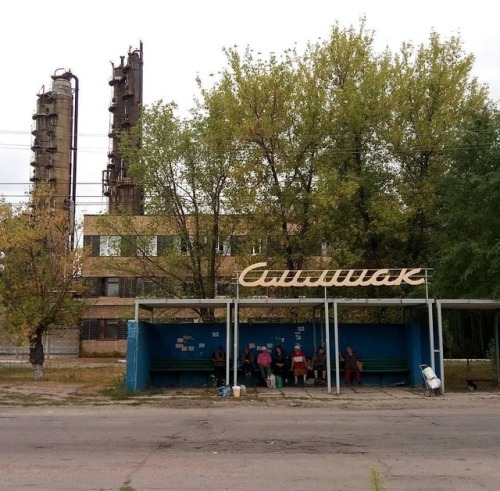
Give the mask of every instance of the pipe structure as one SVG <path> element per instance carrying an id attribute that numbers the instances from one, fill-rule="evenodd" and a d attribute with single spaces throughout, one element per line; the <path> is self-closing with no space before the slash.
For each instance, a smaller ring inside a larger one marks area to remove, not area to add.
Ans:
<path id="1" fill-rule="evenodd" d="M 58 68 L 54 73 L 53 80 L 60 79 L 65 79 L 71 83 L 71 79 L 75 80 L 74 96 L 72 109 L 71 136 L 70 148 L 72 156 L 68 171 L 69 171 L 68 193 L 69 203 L 69 219 L 72 224 L 70 238 L 70 246 L 73 251 L 75 244 L 75 233 L 76 211 L 76 188 L 77 166 L 78 138 L 78 122 L 79 100 L 79 81 L 78 77 L 68 70 L 58 76 L 57 72 L 62 68 Z"/>
<path id="2" fill-rule="evenodd" d="M 139 103 L 141 107 L 141 111 L 142 110 L 143 100 L 143 67 L 144 63 L 143 56 L 143 43 L 144 42 L 140 41 L 140 46 L 139 50 L 140 54 L 140 61 L 139 61 L 141 69 L 140 68 L 139 88 L 140 92 L 139 97 Z"/>
<path id="3" fill-rule="evenodd" d="M 499 337 L 499 328 L 500 312 L 496 312 L 495 317 L 495 347 L 496 361 L 497 383 L 500 387 L 500 354 L 499 350 L 500 346 Z"/>
<path id="4" fill-rule="evenodd" d="M 71 193 L 70 197 L 73 208 L 72 215 L 73 227 L 70 240 L 71 248 L 73 251 L 75 243 L 75 233 L 76 211 L 76 199 L 77 165 L 78 139 L 78 121 L 79 99 L 79 78 L 70 71 L 69 71 L 64 74 L 68 79 L 74 78 L 75 82 L 74 111 L 72 134 L 72 158 L 71 181 Z"/>

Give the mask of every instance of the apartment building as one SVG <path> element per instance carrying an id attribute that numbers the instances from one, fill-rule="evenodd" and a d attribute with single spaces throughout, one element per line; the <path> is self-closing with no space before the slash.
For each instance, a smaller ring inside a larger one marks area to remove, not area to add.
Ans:
<path id="1" fill-rule="evenodd" d="M 127 337 L 126 322 L 134 317 L 134 301 L 135 297 L 148 298 L 196 298 L 201 295 L 193 284 L 195 275 L 192 270 L 193 251 L 189 250 L 188 238 L 181 238 L 175 234 L 175 225 L 165 218 L 141 215 L 124 217 L 119 215 L 85 215 L 84 220 L 84 246 L 88 252 L 82 273 L 87 286 L 87 298 L 88 306 L 82 317 L 82 347 L 85 352 L 114 351 L 124 352 Z M 263 260 L 270 260 L 276 247 L 271 240 L 254 240 L 247 236 L 242 224 L 235 225 L 233 217 L 227 217 L 226 222 L 232 221 L 215 245 L 215 256 L 208 252 L 201 258 L 200 271 L 206 282 L 205 298 L 218 297 L 236 297 L 236 273 L 248 265 Z M 318 244 L 316 250 L 311 250 L 307 262 L 308 266 L 315 267 L 327 264 L 329 259 L 326 244 Z M 170 320 L 181 322 L 197 322 L 201 320 L 200 314 L 193 310 L 173 310 L 166 313 Z M 245 295 L 265 296 L 267 292 L 261 289 L 254 291 L 246 289 Z M 214 312 L 215 318 L 223 317 L 226 312 Z M 195 234 L 194 223 L 190 223 L 193 234 Z"/>

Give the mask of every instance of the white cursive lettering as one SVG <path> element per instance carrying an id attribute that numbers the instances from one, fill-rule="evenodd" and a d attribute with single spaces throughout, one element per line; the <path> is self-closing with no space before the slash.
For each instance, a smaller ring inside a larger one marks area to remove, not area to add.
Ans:
<path id="1" fill-rule="evenodd" d="M 270 277 L 271 270 L 259 271 L 256 279 L 247 279 L 250 273 L 267 266 L 267 262 L 260 262 L 249 266 L 240 273 L 238 280 L 241 286 L 254 287 L 258 286 L 263 287 L 333 287 L 378 286 L 398 286 L 402 284 L 418 285 L 427 283 L 425 277 L 417 277 L 422 272 L 422 268 L 386 269 L 370 270 L 366 269 L 308 271 L 299 270 L 295 271 L 285 270 Z"/>

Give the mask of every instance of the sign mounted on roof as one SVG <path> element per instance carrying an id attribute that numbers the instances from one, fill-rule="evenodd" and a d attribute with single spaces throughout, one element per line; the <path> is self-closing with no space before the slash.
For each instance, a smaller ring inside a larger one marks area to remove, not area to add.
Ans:
<path id="1" fill-rule="evenodd" d="M 415 286 L 427 283 L 427 269 L 421 268 L 381 269 L 317 270 L 299 270 L 295 271 L 289 270 L 260 270 L 267 266 L 267 262 L 259 262 L 245 268 L 239 275 L 238 282 L 241 286 L 250 287 L 345 287 L 368 286 L 398 286 L 404 284 Z"/>

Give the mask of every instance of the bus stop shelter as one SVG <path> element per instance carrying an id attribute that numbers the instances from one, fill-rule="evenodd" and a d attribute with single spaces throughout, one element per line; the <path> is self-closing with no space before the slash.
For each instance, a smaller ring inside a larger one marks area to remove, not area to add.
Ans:
<path id="1" fill-rule="evenodd" d="M 427 309 L 428 319 L 430 363 L 433 369 L 436 368 L 434 352 L 438 354 L 438 363 L 441 368 L 443 361 L 442 322 L 438 318 L 437 348 L 435 344 L 435 328 L 433 320 L 433 308 L 434 300 L 422 299 L 414 299 L 342 298 L 238 298 L 234 299 L 136 299 L 134 325 L 138 328 L 141 317 L 140 313 L 145 311 L 149 313 L 149 319 L 151 323 L 155 323 L 155 310 L 162 309 L 193 309 L 198 310 L 203 308 L 224 309 L 226 320 L 226 339 L 225 348 L 228 355 L 232 350 L 233 356 L 226 356 L 225 378 L 237 385 L 240 326 L 240 313 L 242 309 L 288 309 L 309 308 L 321 312 L 325 327 L 325 339 L 327 358 L 327 389 L 330 394 L 334 388 L 336 393 L 340 394 L 339 323 L 338 307 L 398 308 L 402 309 L 414 307 L 422 307 Z M 136 359 L 135 363 L 127 363 L 127 367 L 137 372 L 139 368 L 138 363 L 140 348 L 138 341 L 135 346 L 128 354 Z M 133 390 L 140 390 L 142 385 L 138 373 L 131 373 L 127 385 Z M 331 320 L 333 311 L 333 341 L 332 343 Z M 334 366 L 335 380 L 332 381 L 332 370 Z M 331 355 L 332 349 L 334 354 L 333 359 Z"/>

